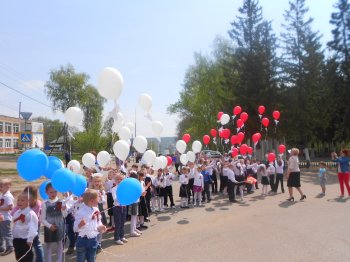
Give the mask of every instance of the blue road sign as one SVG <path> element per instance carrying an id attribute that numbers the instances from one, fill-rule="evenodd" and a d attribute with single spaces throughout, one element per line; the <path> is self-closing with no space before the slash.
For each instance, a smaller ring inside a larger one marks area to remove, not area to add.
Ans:
<path id="1" fill-rule="evenodd" d="M 32 141 L 32 134 L 28 133 L 21 133 L 20 135 L 20 139 L 21 143 L 31 143 Z"/>

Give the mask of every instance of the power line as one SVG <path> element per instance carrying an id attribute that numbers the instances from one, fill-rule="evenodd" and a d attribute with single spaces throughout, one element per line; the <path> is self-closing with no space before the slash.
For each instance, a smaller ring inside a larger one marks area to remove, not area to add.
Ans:
<path id="1" fill-rule="evenodd" d="M 47 107 L 51 108 L 52 107 L 38 100 L 27 95 L 20 91 L 15 89 L 0 81 L 0 85 L 1 84 L 6 87 L 26 97 L 38 103 Z"/>

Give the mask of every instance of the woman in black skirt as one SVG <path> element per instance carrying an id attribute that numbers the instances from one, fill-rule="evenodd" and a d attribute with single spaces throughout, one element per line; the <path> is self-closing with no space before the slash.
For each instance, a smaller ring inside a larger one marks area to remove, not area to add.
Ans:
<path id="1" fill-rule="evenodd" d="M 292 149 L 291 150 L 291 155 L 288 161 L 287 180 L 287 185 L 290 196 L 291 197 L 286 200 L 290 201 L 294 201 L 293 192 L 293 186 L 297 189 L 301 196 L 301 201 L 305 199 L 306 199 L 306 195 L 304 194 L 300 188 L 301 187 L 300 180 L 300 172 L 298 154 L 299 156 L 299 149 L 295 148 L 294 148 Z"/>

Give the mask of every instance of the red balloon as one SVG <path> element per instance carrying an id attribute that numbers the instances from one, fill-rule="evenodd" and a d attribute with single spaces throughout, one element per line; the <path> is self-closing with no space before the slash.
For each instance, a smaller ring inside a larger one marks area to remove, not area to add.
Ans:
<path id="1" fill-rule="evenodd" d="M 167 164 L 169 167 L 172 163 L 172 158 L 169 156 L 165 157 L 167 158 Z"/>
<path id="2" fill-rule="evenodd" d="M 237 122 L 236 123 L 238 128 L 241 128 L 244 124 L 245 123 L 241 120 L 243 119 L 237 119 Z"/>
<path id="3" fill-rule="evenodd" d="M 222 130 L 223 136 L 223 138 L 228 139 L 229 139 L 229 138 L 231 134 L 231 133 L 230 129 L 224 129 Z"/>
<path id="4" fill-rule="evenodd" d="M 215 129 L 211 129 L 210 132 L 210 134 L 212 137 L 216 137 L 217 135 L 217 130 Z"/>
<path id="5" fill-rule="evenodd" d="M 232 157 L 236 157 L 238 154 L 239 153 L 237 148 L 233 148 L 231 152 Z"/>
<path id="6" fill-rule="evenodd" d="M 269 153 L 267 159 L 268 157 L 268 161 L 270 162 L 273 162 L 276 158 L 276 157 L 274 153 Z"/>
<path id="7" fill-rule="evenodd" d="M 269 119 L 267 118 L 263 118 L 261 121 L 262 125 L 266 127 L 267 128 L 269 124 Z"/>
<path id="8" fill-rule="evenodd" d="M 277 111 L 273 111 L 273 117 L 276 121 L 277 120 L 280 118 L 280 112 L 276 110 Z"/>
<path id="9" fill-rule="evenodd" d="M 242 144 L 240 147 L 240 152 L 242 155 L 246 155 L 247 154 L 248 146 L 246 144 Z"/>
<path id="10" fill-rule="evenodd" d="M 238 144 L 238 136 L 236 135 L 232 135 L 231 140 L 231 144 L 233 145 Z"/>
<path id="11" fill-rule="evenodd" d="M 246 112 L 242 112 L 240 115 L 240 119 L 245 123 L 246 122 L 248 118 L 248 114 Z"/>
<path id="12" fill-rule="evenodd" d="M 219 121 L 224 113 L 223 112 L 219 112 L 217 116 L 218 118 Z"/>
<path id="13" fill-rule="evenodd" d="M 258 108 L 258 111 L 261 116 L 265 111 L 265 107 L 262 105 L 261 104 Z"/>
<path id="14" fill-rule="evenodd" d="M 182 139 L 186 142 L 186 144 L 191 140 L 191 136 L 188 134 L 184 134 Z"/>
<path id="15" fill-rule="evenodd" d="M 251 155 L 252 155 L 253 151 L 253 148 L 252 147 L 248 147 L 247 150 L 248 154 Z"/>
<path id="16" fill-rule="evenodd" d="M 203 142 L 206 146 L 207 145 L 210 143 L 210 136 L 206 135 L 204 135 L 203 138 Z"/>
<path id="17" fill-rule="evenodd" d="M 278 149 L 280 154 L 283 154 L 284 153 L 286 149 L 285 145 L 281 144 L 281 146 L 280 144 Z"/>
<path id="18" fill-rule="evenodd" d="M 238 144 L 241 144 L 243 142 L 244 138 L 244 133 L 240 132 L 237 134 L 238 140 Z"/>
<path id="19" fill-rule="evenodd" d="M 259 133 L 255 133 L 254 135 L 253 133 L 252 140 L 255 144 L 256 143 L 260 140 L 261 136 L 261 134 Z"/>
<path id="20" fill-rule="evenodd" d="M 240 114 L 242 110 L 243 109 L 239 106 L 235 106 L 233 110 L 233 114 L 236 115 Z"/>
<path id="21" fill-rule="evenodd" d="M 222 130 L 220 131 L 219 132 L 219 137 L 222 138 L 223 138 L 223 134 Z"/>

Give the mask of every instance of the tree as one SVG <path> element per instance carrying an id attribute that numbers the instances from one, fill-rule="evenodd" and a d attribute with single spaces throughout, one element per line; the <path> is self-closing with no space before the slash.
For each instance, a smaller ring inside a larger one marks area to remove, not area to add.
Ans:
<path id="1" fill-rule="evenodd" d="M 328 46 L 332 52 L 332 56 L 328 62 L 327 78 L 332 80 L 327 82 L 331 93 L 328 103 L 334 106 L 329 110 L 333 113 L 331 121 L 333 127 L 334 127 L 332 140 L 336 142 L 346 141 L 350 135 L 350 111 L 349 107 L 350 99 L 349 95 L 350 87 L 350 5 L 348 0 L 339 0 L 335 5 L 337 11 L 332 13 L 330 23 L 335 27 L 332 31 L 333 37 L 332 41 L 328 42 Z"/>
<path id="2" fill-rule="evenodd" d="M 320 39 L 321 37 L 318 32 L 313 32 L 311 28 L 312 18 L 305 19 L 308 9 L 305 5 L 304 0 L 294 0 L 289 3 L 289 10 L 286 10 L 284 16 L 286 24 L 283 23 L 284 31 L 281 35 L 283 44 L 283 52 L 281 68 L 283 73 L 282 77 L 286 98 L 288 99 L 287 104 L 290 108 L 286 113 L 286 126 L 290 128 L 285 130 L 288 138 L 293 142 L 300 145 L 305 146 L 312 140 L 315 139 L 314 133 L 315 127 L 320 125 L 317 121 L 321 119 L 316 109 L 320 106 L 318 101 L 319 95 L 318 88 L 322 83 L 322 71 L 324 64 L 323 52 L 321 48 Z"/>
<path id="3" fill-rule="evenodd" d="M 43 123 L 44 129 L 44 136 L 45 146 L 47 146 L 54 140 L 58 138 L 62 135 L 63 127 L 63 123 L 58 120 L 59 119 L 53 120 L 52 120 L 46 117 L 35 117 L 37 118 L 33 118 L 32 121 L 37 122 Z"/>
<path id="4" fill-rule="evenodd" d="M 193 138 L 201 140 L 203 134 L 207 134 L 211 128 L 215 128 L 217 119 L 216 118 L 217 112 L 222 111 L 225 103 L 226 102 L 231 99 L 222 86 L 223 78 L 223 74 L 222 67 L 216 62 L 217 58 L 206 57 L 200 54 L 196 53 L 194 57 L 195 61 L 194 65 L 190 66 L 186 72 L 183 89 L 180 93 L 180 99 L 176 103 L 169 106 L 167 111 L 170 113 L 177 113 L 181 119 L 178 125 L 178 136 L 180 137 L 185 133 L 190 133 Z M 224 52 L 227 48 L 227 41 L 216 39 L 214 56 L 225 56 Z"/>
<path id="5" fill-rule="evenodd" d="M 92 85 L 88 84 L 89 76 L 84 73 L 76 73 L 74 67 L 69 64 L 65 66 L 62 66 L 58 69 L 51 70 L 50 75 L 50 79 L 45 85 L 47 97 L 52 101 L 52 110 L 58 110 L 65 112 L 69 107 L 76 106 L 80 107 L 84 113 L 84 122 L 83 122 L 85 130 L 89 130 L 92 126 L 92 123 L 101 123 L 104 99 L 99 95 L 97 90 Z"/>
<path id="6" fill-rule="evenodd" d="M 231 77 L 227 77 L 225 85 L 231 87 L 235 98 L 235 104 L 242 105 L 244 110 L 250 115 L 250 120 L 247 124 L 248 133 L 254 133 L 260 126 L 257 111 L 258 105 L 263 104 L 269 109 L 273 110 L 277 105 L 278 92 L 277 83 L 278 75 L 277 71 L 278 63 L 278 59 L 275 53 L 276 47 L 276 38 L 272 31 L 271 23 L 263 20 L 262 10 L 257 0 L 245 0 L 242 7 L 239 10 L 239 15 L 231 24 L 232 28 L 228 32 L 236 49 L 232 53 L 235 59 L 225 63 L 227 70 L 232 70 Z"/>

